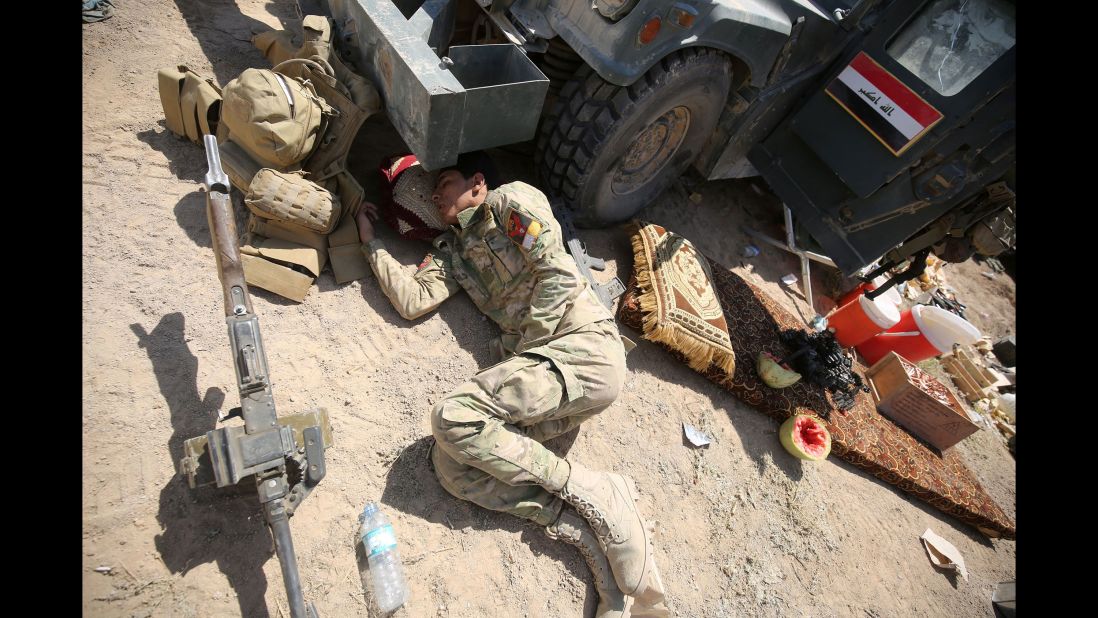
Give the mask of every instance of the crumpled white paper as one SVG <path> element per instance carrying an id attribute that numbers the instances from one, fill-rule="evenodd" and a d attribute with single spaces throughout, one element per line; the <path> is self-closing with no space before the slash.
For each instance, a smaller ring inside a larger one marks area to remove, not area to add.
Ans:
<path id="1" fill-rule="evenodd" d="M 688 440 L 695 446 L 699 447 L 704 446 L 712 442 L 711 438 L 694 427 L 684 422 L 682 423 L 684 432 Z"/>
<path id="2" fill-rule="evenodd" d="M 963 579 L 968 580 L 966 568 L 961 554 L 957 548 L 928 528 L 920 537 L 933 564 L 937 567 L 948 570 L 959 572 Z"/>

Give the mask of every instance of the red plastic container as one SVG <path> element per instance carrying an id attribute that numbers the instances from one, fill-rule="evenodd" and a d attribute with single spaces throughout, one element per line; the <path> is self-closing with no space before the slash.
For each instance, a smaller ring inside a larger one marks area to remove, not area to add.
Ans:
<path id="1" fill-rule="evenodd" d="M 861 282 L 854 288 L 837 299 L 837 307 L 843 307 L 866 291 L 874 290 L 877 287 L 871 282 Z"/>
<path id="2" fill-rule="evenodd" d="M 856 346 L 893 326 L 899 321 L 900 313 L 894 304 L 882 297 L 872 300 L 860 294 L 827 316 L 828 328 L 833 331 L 836 339 L 843 348 Z"/>
<path id="3" fill-rule="evenodd" d="M 971 344 L 981 337 L 979 330 L 962 318 L 937 307 L 920 305 L 904 311 L 896 325 L 856 346 L 857 350 L 865 360 L 871 366 L 891 352 L 895 352 L 910 362 L 915 363 L 950 352 L 954 343 Z"/>

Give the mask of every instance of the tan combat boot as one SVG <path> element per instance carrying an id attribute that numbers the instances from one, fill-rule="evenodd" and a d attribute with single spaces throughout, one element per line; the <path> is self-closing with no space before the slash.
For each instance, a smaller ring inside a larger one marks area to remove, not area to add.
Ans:
<path id="1" fill-rule="evenodd" d="M 564 501 L 573 506 L 590 525 L 608 560 L 617 585 L 627 595 L 633 596 L 644 593 L 654 567 L 654 553 L 647 528 L 635 505 L 637 498 L 633 480 L 618 474 L 591 470 L 570 461 L 570 474 L 558 494 Z"/>
<path id="2" fill-rule="evenodd" d="M 670 612 L 666 604 L 666 600 L 664 586 L 657 566 L 654 564 L 646 581 L 641 585 L 641 592 L 633 600 L 630 613 L 630 618 L 669 618 Z M 649 532 L 654 534 L 654 529 Z"/>
<path id="3" fill-rule="evenodd" d="M 599 596 L 599 601 L 594 618 L 628 618 L 631 598 L 626 596 L 618 587 L 612 576 L 612 571 L 606 556 L 585 520 L 565 506 L 556 523 L 546 527 L 546 534 L 551 538 L 576 546 L 583 556 L 593 575 L 596 590 Z"/>

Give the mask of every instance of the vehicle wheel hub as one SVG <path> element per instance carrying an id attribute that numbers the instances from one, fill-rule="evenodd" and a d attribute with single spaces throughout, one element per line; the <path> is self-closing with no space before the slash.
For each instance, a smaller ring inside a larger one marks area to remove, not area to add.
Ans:
<path id="1" fill-rule="evenodd" d="M 690 110 L 684 106 L 678 106 L 666 112 L 646 127 L 620 159 L 614 171 L 611 188 L 615 194 L 622 195 L 630 193 L 642 187 L 650 180 L 656 177 L 660 171 L 678 150 L 688 131 L 690 124 Z"/>

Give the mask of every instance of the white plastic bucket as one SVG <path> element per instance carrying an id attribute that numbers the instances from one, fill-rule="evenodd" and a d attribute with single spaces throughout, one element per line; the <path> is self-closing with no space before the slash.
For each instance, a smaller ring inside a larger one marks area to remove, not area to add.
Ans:
<path id="1" fill-rule="evenodd" d="M 943 354 L 950 353 L 955 344 L 970 345 L 976 343 L 982 336 L 980 331 L 968 321 L 955 314 L 935 306 L 919 305 L 912 308 L 912 315 L 919 330 L 928 341 Z"/>

